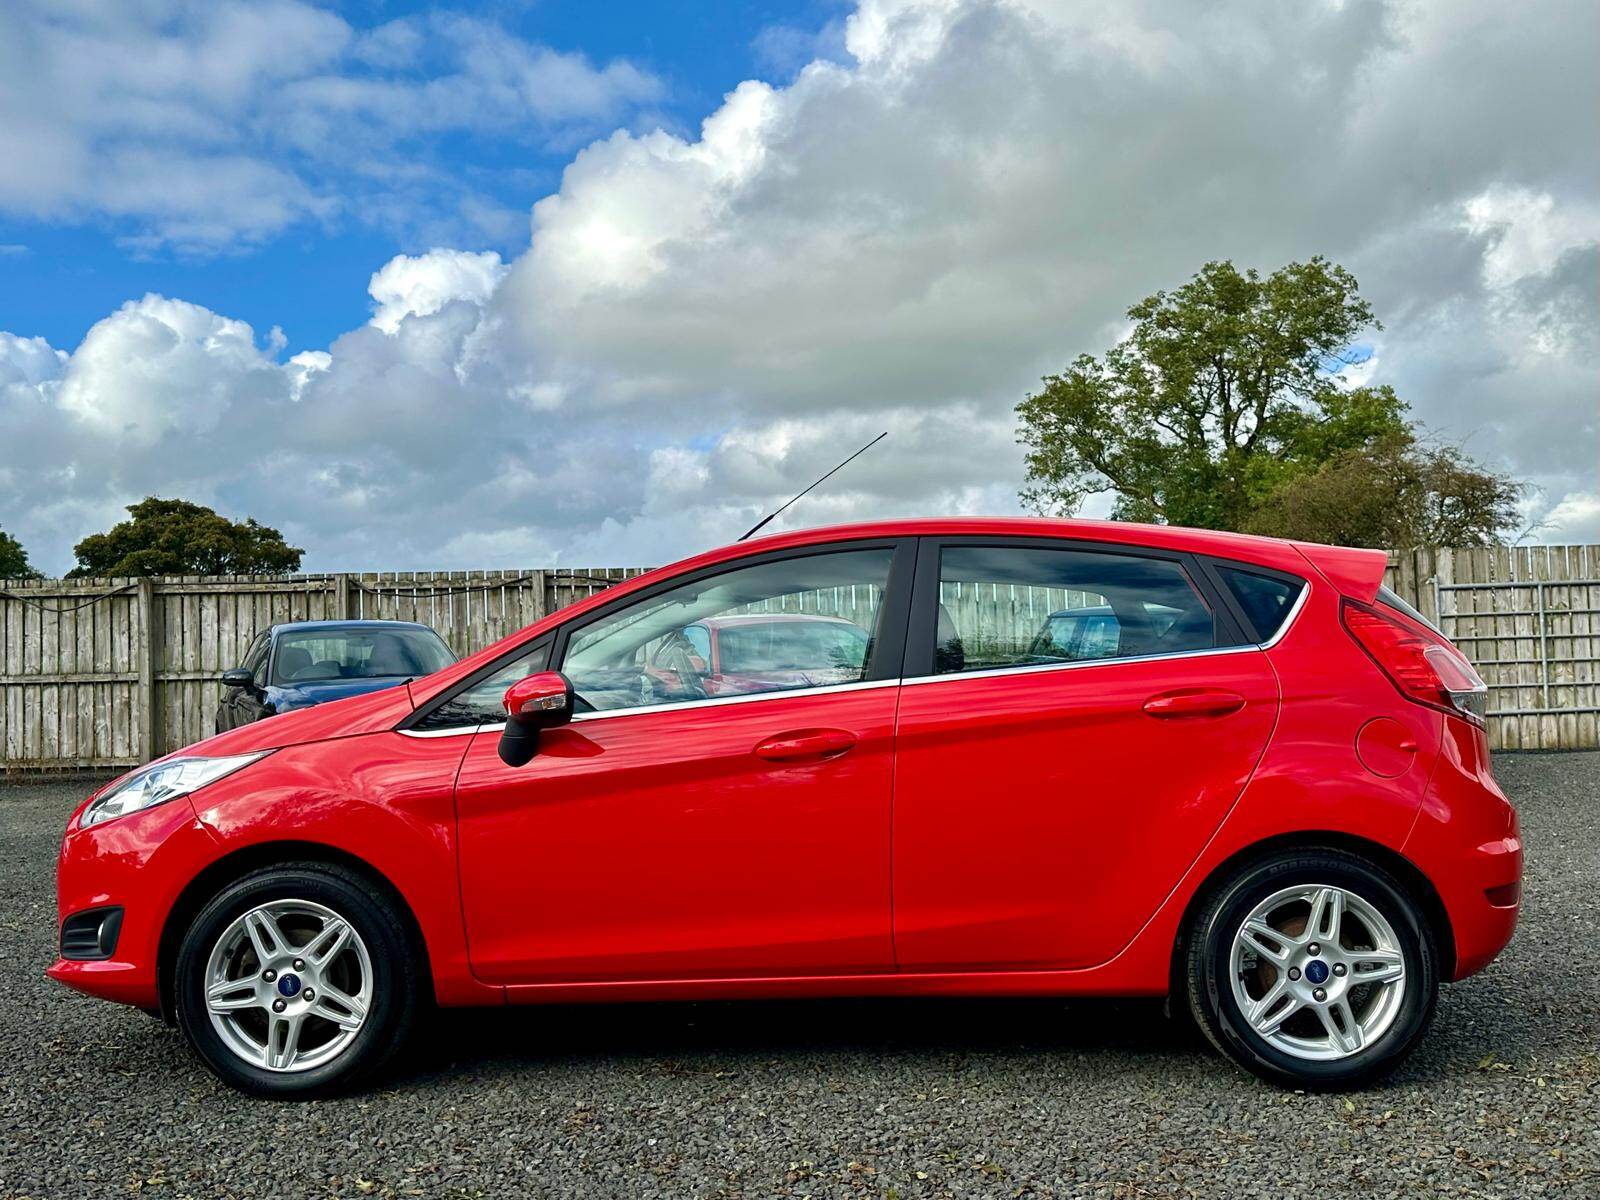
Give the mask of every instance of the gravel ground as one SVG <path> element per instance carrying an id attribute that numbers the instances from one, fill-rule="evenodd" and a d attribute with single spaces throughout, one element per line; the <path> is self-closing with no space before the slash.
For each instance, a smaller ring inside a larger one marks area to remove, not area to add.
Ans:
<path id="1" fill-rule="evenodd" d="M 43 980 L 54 933 L 53 862 L 60 826 L 83 785 L 0 787 L 0 1196 L 458 1196 L 1271 1197 L 1347 1195 L 1600 1196 L 1600 802 L 1600 754 L 1502 756 L 1498 773 L 1521 809 L 1530 855 L 1524 923 L 1510 950 L 1484 974 L 1443 991 L 1438 1019 L 1419 1052 L 1382 1088 L 1343 1097 L 1277 1091 L 1229 1067 L 1145 1003 L 880 1001 L 532 1009 L 442 1015 L 396 1075 L 368 1094 L 302 1105 L 249 1100 L 212 1081 L 173 1031 L 137 1012 L 77 995 Z"/>

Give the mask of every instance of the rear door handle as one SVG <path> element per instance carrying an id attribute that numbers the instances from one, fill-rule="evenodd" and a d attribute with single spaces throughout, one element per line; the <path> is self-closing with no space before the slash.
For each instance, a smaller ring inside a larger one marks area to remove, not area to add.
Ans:
<path id="1" fill-rule="evenodd" d="M 1218 690 L 1193 691 L 1164 693 L 1150 698 L 1143 704 L 1143 711 L 1153 717 L 1165 719 L 1216 717 L 1224 716 L 1242 709 L 1245 704 L 1244 698 L 1235 693 Z"/>
<path id="2" fill-rule="evenodd" d="M 795 762 L 820 761 L 837 757 L 849 751 L 856 743 L 856 735 L 841 729 L 805 729 L 785 732 L 768 738 L 754 747 L 754 753 L 761 758 L 777 762 Z"/>

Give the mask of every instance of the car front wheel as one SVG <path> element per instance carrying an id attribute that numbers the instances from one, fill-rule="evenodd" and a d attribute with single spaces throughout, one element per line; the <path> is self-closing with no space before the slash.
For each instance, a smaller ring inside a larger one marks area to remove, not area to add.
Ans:
<path id="1" fill-rule="evenodd" d="M 1217 1048 L 1251 1071 L 1272 1081 L 1308 1088 L 1354 1087 L 1373 1081 L 1394 1068 L 1422 1038 L 1435 1008 L 1438 984 L 1437 954 L 1423 914 L 1401 883 L 1376 864 L 1339 850 L 1298 852 L 1245 867 L 1217 890 L 1193 919 L 1186 935 L 1184 964 L 1189 1004 L 1198 1024 Z"/>
<path id="2" fill-rule="evenodd" d="M 362 878 L 332 865 L 303 863 L 255 871 L 218 893 L 195 917 L 178 949 L 175 986 L 177 1020 L 191 1044 L 216 1074 L 231 1085 L 259 1095 L 299 1098 L 343 1088 L 382 1066 L 403 1043 L 418 1004 L 410 940 L 394 906 Z"/>

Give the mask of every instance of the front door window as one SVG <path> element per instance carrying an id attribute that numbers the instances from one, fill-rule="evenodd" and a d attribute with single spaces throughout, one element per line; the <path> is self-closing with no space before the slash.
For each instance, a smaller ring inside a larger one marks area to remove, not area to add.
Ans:
<path id="1" fill-rule="evenodd" d="M 611 612 L 572 632 L 561 667 L 574 684 L 579 712 L 602 712 L 862 682 L 868 672 L 893 550 L 888 547 L 830 552 L 773 560 L 693 581 Z"/>

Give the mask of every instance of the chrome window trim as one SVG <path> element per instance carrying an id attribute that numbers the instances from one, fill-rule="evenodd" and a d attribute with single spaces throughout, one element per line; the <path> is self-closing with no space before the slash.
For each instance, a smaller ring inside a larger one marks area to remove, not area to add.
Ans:
<path id="1" fill-rule="evenodd" d="M 693 708 L 715 707 L 803 696 L 813 696 L 855 691 L 861 691 L 901 686 L 902 679 L 868 680 L 804 688 L 783 689 L 721 697 L 710 697 L 574 714 L 570 722 L 577 723 L 645 713 L 667 712 Z M 505 722 L 481 722 L 474 725 L 427 731 L 397 730 L 404 735 L 419 738 L 442 737 L 503 730 Z"/>
<path id="2" fill-rule="evenodd" d="M 1233 646 L 1204 648 L 1188 651 L 1141 655 L 1123 656 L 1054 663 L 1041 663 L 912 677 L 902 680 L 903 685 L 910 686 L 970 679 L 1104 667 L 1130 663 L 1143 663 L 1260 651 L 1265 647 L 1250 642 Z"/>
<path id="3" fill-rule="evenodd" d="M 1265 641 L 1257 644 L 1260 649 L 1269 649 L 1283 639 L 1294 625 L 1307 601 L 1312 589 L 1310 582 L 1302 579 L 1299 593 L 1290 610 L 1273 635 Z"/>
<path id="4" fill-rule="evenodd" d="M 476 723 L 428 730 L 400 729 L 393 730 L 403 736 L 419 739 L 427 739 L 447 737 L 464 736 L 478 732 L 485 725 L 481 722 Z M 503 728 L 503 723 L 501 723 L 497 728 Z"/>
<path id="5" fill-rule="evenodd" d="M 1149 655 L 1129 656 L 1061 663 L 1043 663 L 966 672 L 877 680 L 689 700 L 577 714 L 572 717 L 572 723 L 600 720 L 643 713 L 666 712 L 702 707 L 714 707 L 799 696 L 810 696 L 893 687 L 925 685 L 963 680 L 1091 668 L 1130 663 L 1143 663 L 1272 649 L 1293 628 L 1312 591 L 1311 583 L 1304 580 L 1298 596 L 1277 632 L 1265 642 Z M 505 722 L 483 722 L 435 730 L 397 730 L 401 735 L 416 738 L 441 738 L 502 731 Z"/>
<path id="6" fill-rule="evenodd" d="M 571 720 L 575 723 L 641 713 L 671 711 L 701 707 L 716 707 L 798 696 L 811 696 L 900 686 L 902 680 L 894 678 L 882 680 L 865 680 L 841 684 L 750 693 L 719 697 L 710 697 L 574 714 Z"/>

